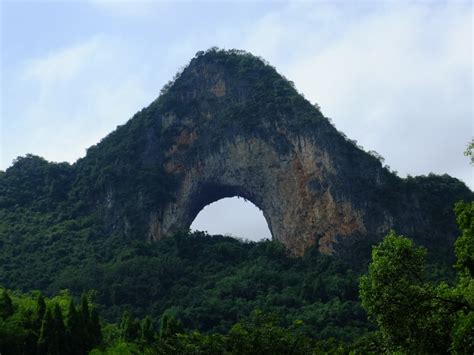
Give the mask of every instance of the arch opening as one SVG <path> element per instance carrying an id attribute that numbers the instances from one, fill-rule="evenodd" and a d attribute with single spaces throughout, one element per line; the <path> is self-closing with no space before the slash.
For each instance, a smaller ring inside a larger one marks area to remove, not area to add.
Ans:
<path id="1" fill-rule="evenodd" d="M 261 210 L 254 204 L 244 198 L 237 196 L 232 197 L 227 197 L 219 199 L 208 204 L 198 212 L 191 225 L 190 229 L 195 230 L 206 231 L 210 234 L 231 235 L 229 236 L 256 241 L 267 239 L 272 239 L 272 237 L 268 223 Z"/>

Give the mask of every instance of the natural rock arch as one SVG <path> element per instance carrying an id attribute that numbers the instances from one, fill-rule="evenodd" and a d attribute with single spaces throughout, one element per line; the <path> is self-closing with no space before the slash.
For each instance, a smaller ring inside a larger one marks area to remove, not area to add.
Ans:
<path id="1" fill-rule="evenodd" d="M 309 186 L 308 180 L 322 178 L 324 170 L 330 170 L 329 160 L 319 153 L 311 142 L 304 142 L 284 155 L 280 155 L 273 147 L 261 139 L 255 138 L 236 137 L 233 141 L 221 146 L 218 151 L 200 160 L 198 164 L 186 168 L 174 201 L 166 205 L 159 220 L 151 230 L 152 238 L 157 239 L 167 235 L 172 235 L 179 231 L 188 229 L 196 216 L 207 205 L 225 197 L 239 196 L 247 199 L 261 209 L 268 224 L 272 237 L 286 244 L 295 254 L 300 254 L 319 237 L 321 249 L 328 252 L 333 250 L 330 244 L 336 236 L 348 235 L 357 232 L 366 232 L 361 215 L 347 202 L 336 202 L 328 192 L 319 193 Z M 168 165 L 168 169 L 173 169 L 174 165 Z"/>
<path id="2" fill-rule="evenodd" d="M 263 214 L 263 211 L 252 202 L 239 196 L 233 196 L 220 199 L 205 206 L 197 215 L 193 221 L 190 228 L 191 232 L 204 232 L 211 235 L 220 235 L 234 237 L 239 240 L 245 240 L 257 242 L 272 239 L 268 221 Z"/>
<path id="3" fill-rule="evenodd" d="M 472 200 L 472 192 L 456 179 L 447 176 L 401 179 L 382 166 L 377 158 L 365 152 L 339 132 L 320 111 L 297 92 L 292 84 L 262 60 L 244 52 L 211 50 L 197 55 L 176 79 L 165 87 L 158 99 L 88 152 L 87 157 L 78 162 L 79 180 L 84 179 L 82 186 L 97 185 L 97 181 L 103 182 L 91 198 L 97 201 L 109 229 L 149 236 L 149 240 L 156 240 L 189 228 L 195 217 L 203 207 L 223 197 L 240 196 L 249 200 L 262 210 L 274 239 L 283 242 L 294 255 L 302 255 L 307 248 L 315 244 L 325 253 L 351 253 L 358 241 L 375 241 L 392 228 L 416 238 L 423 244 L 441 249 L 451 246 L 457 232 L 451 207 L 454 202 L 468 195 Z M 431 196 L 435 193 L 446 197 L 434 207 Z"/>

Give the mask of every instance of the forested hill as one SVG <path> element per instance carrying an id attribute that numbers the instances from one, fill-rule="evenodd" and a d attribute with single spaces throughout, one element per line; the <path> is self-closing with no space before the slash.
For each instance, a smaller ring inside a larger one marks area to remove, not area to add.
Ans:
<path id="1" fill-rule="evenodd" d="M 141 317 L 149 315 L 156 321 L 168 313 L 181 319 L 186 329 L 225 333 L 237 322 L 258 309 L 279 314 L 283 326 L 288 327 L 295 321 L 304 320 L 306 334 L 321 339 L 336 338 L 342 341 L 352 341 L 372 328 L 359 304 L 357 280 L 369 262 L 371 245 L 382 238 L 381 234 L 361 233 L 344 238 L 334 234 L 332 255 L 320 251 L 316 239 L 305 245 L 301 257 L 293 257 L 279 241 L 252 243 L 226 237 L 184 232 L 171 237 L 150 241 L 150 211 L 158 211 L 177 197 L 177 188 L 184 180 L 179 166 L 194 163 L 205 153 L 219 152 L 222 140 L 231 140 L 237 135 L 263 141 L 274 149 L 275 156 L 288 154 L 295 136 L 314 132 L 315 141 L 324 143 L 328 151 L 335 154 L 330 167 L 341 168 L 347 175 L 331 177 L 330 186 L 313 183 L 310 189 L 315 195 L 334 188 L 333 205 L 343 204 L 347 196 L 353 196 L 350 206 L 374 213 L 361 217 L 369 230 L 375 230 L 380 221 L 386 221 L 383 227 L 414 237 L 415 243 L 428 247 L 429 278 L 453 280 L 454 240 L 460 233 L 456 225 L 453 208 L 456 201 L 473 201 L 474 195 L 463 182 L 446 175 L 432 175 L 401 179 L 384 167 L 375 154 L 368 154 L 336 130 L 317 108 L 301 96 L 291 83 L 265 62 L 247 53 L 212 49 L 198 54 L 183 71 L 163 89 L 159 98 L 86 152 L 87 156 L 72 164 L 52 163 L 33 155 L 17 158 L 12 166 L 0 174 L 0 286 L 25 291 L 40 290 L 51 296 L 66 288 L 76 297 L 92 289 L 102 317 L 117 321 L 126 309 Z M 216 75 L 209 68 L 219 68 L 228 75 L 225 87 L 218 85 L 203 100 L 202 79 Z M 206 140 L 196 140 L 189 128 L 197 126 Z M 200 202 L 191 208 L 199 209 L 209 196 L 196 195 Z M 377 179 L 373 189 L 364 188 L 370 179 Z M 223 90 L 233 93 L 223 97 Z M 224 190 L 223 195 L 236 191 Z"/>
<path id="2" fill-rule="evenodd" d="M 378 240 L 391 229 L 410 235 L 420 244 L 427 246 L 439 258 L 445 258 L 458 232 L 452 210 L 455 201 L 472 199 L 473 194 L 462 182 L 446 175 L 400 179 L 381 163 L 376 153 L 367 153 L 334 127 L 323 115 L 316 104 L 312 104 L 296 91 L 294 85 L 263 60 L 241 51 L 224 51 L 213 49 L 206 52 L 199 52 L 181 72 L 163 88 L 161 94 L 153 103 L 88 150 L 86 157 L 73 165 L 74 179 L 69 195 L 73 204 L 80 204 L 80 210 L 97 213 L 108 232 L 123 233 L 138 239 L 158 239 L 189 227 L 197 213 L 208 204 L 220 198 L 237 195 L 248 199 L 262 209 L 274 236 L 296 255 L 302 255 L 307 247 L 317 243 L 323 252 L 337 252 L 355 261 L 361 257 L 350 252 L 359 244 L 370 244 Z M 292 203 L 299 200 L 308 202 L 297 205 Z"/>
<path id="3" fill-rule="evenodd" d="M 181 72 L 163 88 L 159 97 L 151 104 L 87 151 L 87 155 L 72 165 L 49 163 L 36 156 L 19 157 L 13 166 L 0 175 L 0 209 L 10 215 L 20 209 L 55 215 L 53 224 L 66 220 L 93 219 L 105 235 L 117 234 L 133 240 L 155 240 L 188 228 L 199 211 L 208 204 L 220 198 L 237 195 L 247 198 L 263 210 L 275 238 L 285 244 L 293 254 L 302 255 L 307 248 L 316 243 L 324 253 L 335 253 L 354 262 L 361 260 L 356 248 L 374 243 L 391 229 L 412 236 L 418 243 L 427 247 L 437 259 L 452 260 L 453 254 L 448 255 L 457 233 L 452 207 L 457 200 L 473 200 L 473 193 L 460 181 L 446 175 L 431 175 L 401 179 L 384 167 L 376 153 L 367 153 L 335 128 L 322 114 L 317 106 L 310 103 L 295 90 L 294 85 L 263 60 L 243 51 L 210 49 L 206 52 L 199 52 Z M 295 211 L 287 215 L 283 211 Z"/>

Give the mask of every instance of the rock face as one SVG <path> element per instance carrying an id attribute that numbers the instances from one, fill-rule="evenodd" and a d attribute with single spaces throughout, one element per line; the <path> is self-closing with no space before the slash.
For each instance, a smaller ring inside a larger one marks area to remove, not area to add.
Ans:
<path id="1" fill-rule="evenodd" d="M 321 191 L 315 190 L 312 186 L 326 184 L 330 175 L 336 174 L 326 153 L 320 150 L 309 137 L 296 137 L 288 141 L 292 148 L 285 154 L 279 154 L 271 144 L 260 138 L 236 135 L 234 139 L 222 143 L 214 153 L 204 154 L 190 164 L 185 164 L 175 155 L 166 166 L 168 172 L 180 172 L 184 175 L 176 195 L 176 200 L 167 204 L 161 215 L 155 214 L 150 231 L 153 240 L 189 227 L 199 212 L 207 205 L 224 197 L 241 196 L 251 201 L 262 210 L 273 237 L 281 241 L 295 253 L 300 254 L 320 236 L 321 249 L 328 252 L 332 251 L 331 243 L 336 235 L 349 235 L 356 231 L 366 232 L 362 212 L 358 210 L 348 201 L 336 200 L 328 189 Z"/>
<path id="2" fill-rule="evenodd" d="M 415 237 L 429 233 L 431 240 L 440 240 L 440 246 L 449 245 L 457 234 L 451 210 L 453 200 L 473 194 L 458 180 L 447 177 L 428 178 L 430 187 L 420 191 L 417 187 L 422 179 L 402 180 L 383 167 L 378 159 L 360 149 L 335 129 L 319 110 L 297 93 L 292 84 L 261 60 L 243 52 L 211 50 L 197 55 L 177 78 L 166 87 L 156 101 L 90 151 L 87 157 L 77 164 L 80 171 L 103 160 L 108 162 L 110 170 L 122 180 L 121 185 L 106 175 L 104 186 L 98 193 L 97 203 L 111 229 L 140 231 L 153 241 L 188 229 L 199 212 L 207 205 L 224 197 L 239 196 L 249 200 L 262 210 L 273 237 L 286 245 L 293 254 L 302 255 L 307 248 L 316 243 L 323 253 L 342 252 L 361 240 L 377 240 L 392 228 Z M 135 172 L 151 171 L 161 177 L 144 183 L 123 173 L 122 164 L 132 165 Z M 458 191 L 433 209 L 425 195 L 430 195 L 432 184 L 439 191 Z M 439 215 L 449 215 L 445 224 L 435 230 L 432 225 Z M 153 184 L 161 186 L 167 197 L 154 198 Z M 118 149 L 110 153 L 113 139 L 126 147 L 125 151 Z M 130 207 L 125 209 L 117 196 L 125 194 Z M 443 179 L 442 183 L 430 180 Z"/>

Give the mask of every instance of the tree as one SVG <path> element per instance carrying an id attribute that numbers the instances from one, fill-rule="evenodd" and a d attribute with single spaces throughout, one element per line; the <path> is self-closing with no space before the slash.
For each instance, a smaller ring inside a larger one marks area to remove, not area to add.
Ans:
<path id="1" fill-rule="evenodd" d="M 452 343 L 451 350 L 456 353 L 463 354 L 474 354 L 474 203 L 458 202 L 455 207 L 455 211 L 457 216 L 457 222 L 461 231 L 461 236 L 456 240 L 455 249 L 457 259 L 455 266 L 459 272 L 457 285 L 453 291 L 454 295 L 461 299 L 467 306 L 457 312 L 452 332 Z"/>
<path id="2" fill-rule="evenodd" d="M 49 347 L 49 353 L 54 354 L 58 354 L 58 355 L 66 353 L 66 345 L 65 341 L 66 337 L 66 330 L 61 309 L 57 303 L 56 303 L 54 307 L 53 316 L 53 332 L 52 341 Z"/>
<path id="3" fill-rule="evenodd" d="M 83 293 L 81 297 L 81 317 L 84 324 L 85 326 L 88 323 L 90 315 L 89 306 L 89 302 L 87 297 L 85 293 Z"/>
<path id="4" fill-rule="evenodd" d="M 259 310 L 255 310 L 249 318 L 235 324 L 229 332 L 228 346 L 233 354 L 306 354 L 313 353 L 310 342 L 300 330 L 303 323 L 300 319 L 295 321 L 292 326 L 288 328 L 284 328 L 280 326 L 280 320 L 275 314 L 266 314 Z"/>
<path id="5" fill-rule="evenodd" d="M 51 310 L 47 308 L 44 315 L 41 327 L 40 334 L 37 344 L 37 353 L 41 355 L 49 353 L 49 347 L 52 341 L 53 335 L 54 322 L 52 317 Z"/>
<path id="6" fill-rule="evenodd" d="M 166 340 L 174 338 L 178 334 L 184 332 L 184 328 L 180 320 L 169 314 L 165 313 L 161 319 L 160 326 L 159 336 L 160 340 Z"/>
<path id="7" fill-rule="evenodd" d="M 457 259 L 455 266 L 459 271 L 462 282 L 470 282 L 474 276 L 474 202 L 468 203 L 460 201 L 455 206 L 455 210 L 457 218 L 457 222 L 462 234 L 455 242 L 455 251 Z"/>
<path id="8" fill-rule="evenodd" d="M 150 317 L 148 316 L 147 316 L 142 320 L 141 325 L 141 342 L 146 345 L 150 345 L 153 343 L 155 336 L 155 332 L 153 327 L 153 323 Z"/>
<path id="9" fill-rule="evenodd" d="M 360 278 L 360 295 L 362 304 L 369 316 L 379 327 L 379 332 L 384 347 L 390 351 L 397 352 L 443 354 L 450 351 L 461 354 L 472 354 L 474 350 L 474 283 L 473 279 L 474 265 L 474 202 L 469 203 L 459 202 L 455 208 L 458 224 L 463 234 L 456 241 L 455 250 L 457 260 L 455 266 L 459 270 L 457 286 L 451 288 L 445 283 L 434 284 L 427 282 L 424 273 L 426 252 L 424 248 L 414 247 L 411 240 L 392 232 L 378 245 L 373 248 L 372 259 L 368 273 Z"/>
<path id="10" fill-rule="evenodd" d="M 140 326 L 139 322 L 135 319 L 133 319 L 131 314 L 127 311 L 125 311 L 122 316 L 122 320 L 120 326 L 121 335 L 120 336 L 121 340 L 126 341 L 134 341 L 139 339 L 140 327 Z"/>
<path id="11" fill-rule="evenodd" d="M 64 323 L 62 312 L 58 303 L 55 303 L 53 313 L 48 307 L 45 312 L 37 345 L 37 354 L 60 355 L 66 353 L 67 351 L 65 339 L 66 339 L 66 329 Z"/>
<path id="12" fill-rule="evenodd" d="M 0 297 L 0 317 L 5 318 L 11 316 L 14 312 L 13 304 L 11 299 L 6 289 L 3 289 L 1 294 Z"/>
<path id="13" fill-rule="evenodd" d="M 90 315 L 89 330 L 90 339 L 91 347 L 93 347 L 99 344 L 102 340 L 102 334 L 100 321 L 99 316 L 97 309 L 93 307 Z"/>
<path id="14" fill-rule="evenodd" d="M 80 316 L 80 322 L 81 326 L 80 329 L 80 333 L 82 338 L 83 350 L 86 352 L 92 349 L 93 345 L 91 341 L 90 328 L 90 316 L 89 301 L 86 294 L 84 292 L 81 297 L 81 305 L 79 314 Z"/>
<path id="15" fill-rule="evenodd" d="M 23 294 L 17 291 L 11 308 L 15 311 L 7 318 L 0 317 L 0 354 L 26 354 L 35 353 L 39 355 L 46 354 L 62 354 L 81 355 L 87 353 L 102 341 L 102 331 L 98 313 L 95 307 L 90 307 L 88 301 L 84 308 L 91 309 L 88 316 L 88 321 L 85 325 L 82 319 L 82 309 L 79 313 L 71 297 L 66 293 L 62 293 L 51 300 L 47 301 L 41 293 L 35 294 Z M 10 306 L 11 300 L 6 290 L 0 295 L 2 302 Z M 64 302 L 69 302 L 68 311 L 65 318 L 60 305 Z"/>
<path id="16" fill-rule="evenodd" d="M 374 150 L 369 150 L 368 153 L 370 155 L 377 159 L 382 165 L 385 161 L 385 158 L 379 153 Z"/>
<path id="17" fill-rule="evenodd" d="M 81 295 L 81 304 L 80 317 L 82 340 L 83 345 L 85 352 L 89 351 L 99 344 L 102 340 L 102 335 L 100 322 L 97 310 L 89 305 L 89 300 L 86 294 Z"/>
<path id="18" fill-rule="evenodd" d="M 46 310 L 46 306 L 44 298 L 41 292 L 38 296 L 37 299 L 37 309 L 36 313 L 37 325 L 38 331 L 40 331 L 42 323 Z"/>
<path id="19" fill-rule="evenodd" d="M 367 274 L 361 277 L 360 284 L 360 295 L 363 305 L 369 316 L 379 327 L 384 342 L 389 350 L 394 351 L 401 350 L 416 353 L 443 353 L 447 351 L 450 343 L 449 334 L 449 322 L 445 320 L 445 309 L 440 307 L 435 287 L 426 281 L 424 273 L 426 249 L 419 247 L 414 247 L 413 242 L 409 239 L 391 232 L 381 243 L 373 248 L 372 255 L 372 261 Z"/>
<path id="20" fill-rule="evenodd" d="M 474 140 L 473 138 L 466 148 L 464 155 L 470 158 L 470 164 L 473 165 L 474 165 Z"/>
<path id="21" fill-rule="evenodd" d="M 81 320 L 73 299 L 71 299 L 69 304 L 68 311 L 66 319 L 66 329 L 68 348 L 68 353 L 72 355 L 78 355 L 84 353 L 84 339 L 82 335 L 82 331 Z"/>

